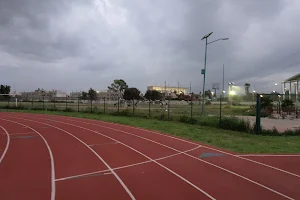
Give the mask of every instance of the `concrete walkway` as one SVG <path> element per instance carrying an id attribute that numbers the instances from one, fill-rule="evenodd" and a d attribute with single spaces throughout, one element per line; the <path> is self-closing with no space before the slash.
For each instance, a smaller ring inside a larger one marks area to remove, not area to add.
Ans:
<path id="1" fill-rule="evenodd" d="M 265 118 L 261 118 L 261 125 L 266 129 L 273 129 L 274 126 L 279 132 L 282 132 L 288 129 L 294 130 L 296 129 L 300 129 L 300 119 L 277 119 Z M 249 119 L 251 123 L 255 123 L 256 119 L 256 117 L 254 116 L 237 116 L 240 118 L 245 119 Z"/>

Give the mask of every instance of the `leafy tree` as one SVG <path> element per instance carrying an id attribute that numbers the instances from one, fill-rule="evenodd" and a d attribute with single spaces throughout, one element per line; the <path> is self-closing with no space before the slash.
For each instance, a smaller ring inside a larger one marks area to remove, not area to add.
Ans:
<path id="1" fill-rule="evenodd" d="M 178 99 L 181 100 L 183 99 L 184 95 L 183 91 L 182 93 L 181 91 L 178 96 Z"/>
<path id="2" fill-rule="evenodd" d="M 88 92 L 88 98 L 91 100 L 96 100 L 97 98 L 97 93 L 94 89 L 90 88 Z"/>
<path id="3" fill-rule="evenodd" d="M 136 88 L 129 88 L 125 89 L 123 97 L 125 100 L 132 100 L 134 99 L 139 100 L 140 98 L 140 91 Z"/>
<path id="4" fill-rule="evenodd" d="M 88 93 L 86 92 L 82 92 L 81 96 L 80 97 L 81 99 L 86 100 L 88 99 Z"/>
<path id="5" fill-rule="evenodd" d="M 245 89 L 245 93 L 247 96 L 251 93 L 249 92 L 250 84 L 249 83 L 245 83 L 244 85 Z"/>
<path id="6" fill-rule="evenodd" d="M 7 85 L 0 85 L 0 94 L 9 94 L 11 90 L 11 86 Z M 0 99 L 7 99 L 11 98 L 7 95 L 3 96 L 0 96 Z"/>
<path id="7" fill-rule="evenodd" d="M 265 96 L 261 97 L 261 107 L 262 109 L 267 107 L 271 107 L 272 105 L 273 100 L 269 97 L 271 96 Z"/>
<path id="8" fill-rule="evenodd" d="M 210 99 L 212 99 L 212 94 L 211 90 L 207 90 L 207 92 L 206 90 L 204 95 L 208 97 Z"/>
<path id="9" fill-rule="evenodd" d="M 115 92 L 120 92 L 120 94 L 124 95 L 125 90 L 129 87 L 128 86 L 126 82 L 122 79 L 115 79 L 113 83 L 109 86 L 108 87 L 109 90 L 111 90 Z"/>
<path id="10" fill-rule="evenodd" d="M 288 99 L 284 99 L 282 102 L 282 107 L 293 107 L 294 105 L 293 101 Z"/>
<path id="11" fill-rule="evenodd" d="M 160 100 L 162 99 L 162 95 L 159 91 L 153 90 L 147 90 L 147 91 L 144 96 L 145 98 L 149 100 L 154 100 L 152 101 L 156 100 Z"/>

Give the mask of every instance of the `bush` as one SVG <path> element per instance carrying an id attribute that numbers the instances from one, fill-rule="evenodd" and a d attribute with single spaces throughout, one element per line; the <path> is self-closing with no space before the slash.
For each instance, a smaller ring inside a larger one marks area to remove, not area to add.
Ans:
<path id="1" fill-rule="evenodd" d="M 55 107 L 51 108 L 46 109 L 49 111 L 57 111 L 59 110 Z"/>
<path id="2" fill-rule="evenodd" d="M 168 120 L 168 116 L 164 113 L 166 112 L 163 112 L 158 116 L 153 117 L 156 119 L 165 121 Z"/>
<path id="3" fill-rule="evenodd" d="M 199 119 L 199 124 L 203 126 L 219 127 L 219 117 L 215 116 L 201 116 Z"/>
<path id="4" fill-rule="evenodd" d="M 282 105 L 280 106 L 285 107 L 293 107 L 294 105 L 293 101 L 288 99 L 284 99 L 282 102 Z"/>
<path id="5" fill-rule="evenodd" d="M 263 129 L 262 128 L 260 134 L 263 135 L 276 136 L 280 136 L 280 134 L 276 128 L 274 126 L 272 130 L 267 129 L 269 130 Z"/>
<path id="6" fill-rule="evenodd" d="M 251 124 L 249 120 L 246 120 L 240 119 L 236 117 L 223 117 L 220 124 L 220 128 L 228 130 L 230 130 L 242 132 L 248 132 L 246 133 L 252 132 L 252 129 Z"/>
<path id="7" fill-rule="evenodd" d="M 182 115 L 179 120 L 181 122 L 191 124 L 197 124 L 198 123 L 197 119 L 186 116 L 187 115 Z"/>
<path id="8" fill-rule="evenodd" d="M 281 134 L 283 135 L 288 136 L 300 136 L 300 129 L 293 130 L 289 129 L 285 131 Z"/>
<path id="9" fill-rule="evenodd" d="M 65 112 L 73 112 L 75 111 L 71 108 L 66 108 L 61 111 Z"/>

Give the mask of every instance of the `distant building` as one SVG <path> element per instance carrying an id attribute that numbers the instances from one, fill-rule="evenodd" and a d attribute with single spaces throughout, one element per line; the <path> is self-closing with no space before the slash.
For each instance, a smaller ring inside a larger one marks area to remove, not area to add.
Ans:
<path id="1" fill-rule="evenodd" d="M 67 98 L 67 93 L 65 92 L 59 91 L 57 90 L 47 91 L 43 89 L 39 89 L 32 92 L 22 92 L 21 95 L 21 99 L 24 101 L 41 101 L 46 100 L 44 101 L 59 100 L 65 100 L 66 96 Z"/>
<path id="2" fill-rule="evenodd" d="M 112 101 L 119 101 L 117 100 L 122 98 L 122 94 L 121 93 L 117 91 L 117 92 L 110 90 L 104 90 L 102 91 L 98 91 L 97 96 L 97 98 L 101 100 L 105 98 L 105 100 Z"/>
<path id="3" fill-rule="evenodd" d="M 73 98 L 71 99 L 76 98 L 77 98 L 81 97 L 82 93 L 83 92 L 71 92 L 69 96 L 71 97 L 69 98 Z"/>
<path id="4" fill-rule="evenodd" d="M 158 91 L 162 93 L 175 93 L 177 94 L 182 93 L 187 94 L 187 88 L 183 87 L 171 87 L 167 86 L 169 87 L 161 86 L 147 86 L 147 90 L 152 90 L 150 91 L 154 90 Z"/>

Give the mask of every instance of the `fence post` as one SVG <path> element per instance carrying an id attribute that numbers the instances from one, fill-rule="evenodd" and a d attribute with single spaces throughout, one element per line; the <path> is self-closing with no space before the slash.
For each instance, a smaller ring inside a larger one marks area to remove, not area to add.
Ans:
<path id="1" fill-rule="evenodd" d="M 191 102 L 190 100 L 191 104 L 191 118 L 193 118 L 193 94 L 191 94 Z"/>
<path id="2" fill-rule="evenodd" d="M 80 98 L 78 97 L 77 101 L 78 99 L 78 106 L 77 104 L 78 110 L 79 113 L 79 102 Z"/>
<path id="3" fill-rule="evenodd" d="M 68 96 L 66 94 L 66 109 L 67 111 L 67 106 Z"/>
<path id="4" fill-rule="evenodd" d="M 219 114 L 220 116 L 219 121 L 219 125 L 221 128 L 222 116 L 222 104 L 223 90 L 222 93 L 220 95 L 220 101 L 219 99 L 220 103 L 220 110 Z"/>
<path id="5" fill-rule="evenodd" d="M 32 107 L 33 109 L 33 104 L 34 98 L 32 98 Z"/>
<path id="6" fill-rule="evenodd" d="M 43 99 L 43 111 L 45 109 L 44 104 L 45 103 L 44 100 L 44 96 Z"/>
<path id="7" fill-rule="evenodd" d="M 168 120 L 170 120 L 170 98 L 168 98 Z"/>
<path id="8" fill-rule="evenodd" d="M 257 101 L 256 110 L 256 133 L 259 134 L 261 130 L 260 131 L 261 120 L 260 116 L 261 112 L 261 99 L 260 94 L 257 94 L 257 98 L 256 103 Z"/>
<path id="9" fill-rule="evenodd" d="M 120 103 L 120 99 L 118 97 L 118 112 L 119 114 Z"/>
<path id="10" fill-rule="evenodd" d="M 90 110 L 91 114 L 93 112 L 92 105 L 92 98 L 90 99 L 91 101 L 91 105 L 89 106 L 91 106 Z"/>
<path id="11" fill-rule="evenodd" d="M 104 114 L 106 113 L 106 101 L 105 100 L 106 100 L 104 96 Z"/>
<path id="12" fill-rule="evenodd" d="M 135 109 L 134 106 L 135 108 L 134 102 L 134 98 L 132 101 L 133 112 L 133 116 L 135 113 Z"/>
<path id="13" fill-rule="evenodd" d="M 151 117 L 151 102 L 149 98 L 149 117 Z"/>

